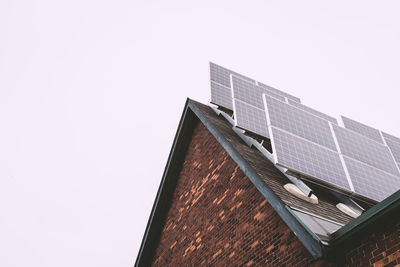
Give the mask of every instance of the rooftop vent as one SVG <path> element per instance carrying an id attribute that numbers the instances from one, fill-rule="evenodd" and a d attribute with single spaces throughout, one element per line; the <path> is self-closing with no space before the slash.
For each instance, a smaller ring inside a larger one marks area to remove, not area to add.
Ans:
<path id="1" fill-rule="evenodd" d="M 313 194 L 312 194 L 309 196 L 308 196 L 301 191 L 297 186 L 291 183 L 287 183 L 289 184 L 285 184 L 284 187 L 288 192 L 297 197 L 310 203 L 314 204 L 318 204 L 318 198 Z"/>
<path id="2" fill-rule="evenodd" d="M 345 204 L 341 203 L 340 203 L 336 205 L 337 208 L 344 213 L 349 216 L 353 218 L 356 218 L 362 214 L 358 212 L 357 212 Z"/>

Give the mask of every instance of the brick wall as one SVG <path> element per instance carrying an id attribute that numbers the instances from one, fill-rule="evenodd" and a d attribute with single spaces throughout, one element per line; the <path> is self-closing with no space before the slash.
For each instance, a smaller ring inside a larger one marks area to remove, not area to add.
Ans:
<path id="1" fill-rule="evenodd" d="M 397 220 L 389 220 L 384 224 L 375 225 L 373 233 L 368 234 L 357 244 L 355 248 L 349 251 L 346 255 L 346 266 L 364 266 L 385 267 L 400 266 L 400 224 L 397 217 Z"/>
<path id="2" fill-rule="evenodd" d="M 253 266 L 257 265 L 278 266 L 298 266 L 323 265 L 323 262 L 314 263 L 312 258 L 306 249 L 225 151 L 203 125 L 199 122 L 195 129 L 184 162 L 173 198 L 153 261 L 153 266 L 185 266 L 189 265 L 202 266 L 206 265 Z"/>

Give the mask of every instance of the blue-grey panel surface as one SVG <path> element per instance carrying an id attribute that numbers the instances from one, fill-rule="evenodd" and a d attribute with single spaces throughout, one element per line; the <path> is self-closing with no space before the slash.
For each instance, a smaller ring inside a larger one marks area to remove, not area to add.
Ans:
<path id="1" fill-rule="evenodd" d="M 314 115 L 329 121 L 335 124 L 338 124 L 336 119 L 335 118 L 323 113 L 309 107 L 290 99 L 289 100 L 289 104 L 303 110 L 308 112 Z"/>
<path id="2" fill-rule="evenodd" d="M 255 80 L 252 79 L 240 74 L 225 68 L 214 63 L 210 62 L 210 79 L 222 85 L 229 87 L 231 87 L 230 80 L 230 75 L 233 74 L 245 80 L 247 80 L 255 84 Z"/>
<path id="3" fill-rule="evenodd" d="M 276 155 L 278 164 L 292 170 L 337 186 L 342 189 L 351 190 L 342 164 L 338 153 L 298 137 L 285 132 L 272 126 L 273 148 Z"/>
<path id="4" fill-rule="evenodd" d="M 385 146 L 373 141 L 369 138 L 347 129 L 334 125 L 333 126 L 334 132 L 335 132 L 338 143 L 341 150 L 342 154 L 360 161 L 382 170 L 395 175 L 400 175 L 396 165 L 390 153 L 389 149 Z"/>
<path id="5" fill-rule="evenodd" d="M 272 92 L 273 92 L 278 95 L 281 95 L 283 97 L 287 97 L 287 98 L 297 102 L 299 103 L 301 102 L 300 98 L 294 96 L 285 92 L 272 87 L 267 85 L 260 82 L 257 82 L 258 85 L 263 87 L 266 88 Z"/>
<path id="6" fill-rule="evenodd" d="M 211 82 L 211 103 L 224 107 L 228 109 L 233 110 L 233 105 L 232 92 L 231 88 L 221 85 L 212 81 Z"/>
<path id="7" fill-rule="evenodd" d="M 334 140 L 328 121 L 313 115 L 290 105 L 270 97 L 265 97 L 271 125 L 287 131 L 301 137 L 336 151 L 336 146 Z"/>
<path id="8" fill-rule="evenodd" d="M 236 126 L 248 131 L 252 132 L 265 137 L 269 138 L 269 134 L 266 117 L 265 110 L 260 109 L 256 107 L 250 105 L 237 99 L 234 99 L 234 103 L 235 107 L 234 109 L 234 113 L 236 124 Z"/>
<path id="9" fill-rule="evenodd" d="M 379 130 L 376 129 L 356 121 L 343 116 L 341 116 L 344 124 L 345 128 L 352 130 L 373 140 L 382 144 L 383 144 L 383 141 L 381 136 Z"/>
<path id="10" fill-rule="evenodd" d="M 232 75 L 232 87 L 235 99 L 238 99 L 261 109 L 264 109 L 263 99 L 262 94 L 268 94 L 266 95 L 282 100 L 280 101 L 285 101 L 285 98 L 272 92 L 270 92 L 266 89 L 257 85 Z"/>
<path id="11" fill-rule="evenodd" d="M 400 189 L 400 177 L 389 174 L 383 171 L 367 165 L 351 158 L 344 156 L 344 160 L 345 162 L 356 193 L 368 197 L 377 201 L 381 201 L 395 192 Z"/>

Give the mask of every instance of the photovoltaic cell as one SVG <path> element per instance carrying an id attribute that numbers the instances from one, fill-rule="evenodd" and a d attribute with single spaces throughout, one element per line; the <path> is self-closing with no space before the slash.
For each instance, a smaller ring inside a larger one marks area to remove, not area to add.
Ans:
<path id="1" fill-rule="evenodd" d="M 346 165 L 354 187 L 355 192 L 361 195 L 368 197 L 377 201 L 381 201 L 392 194 L 396 192 L 400 187 L 400 177 L 391 175 L 387 173 L 372 167 L 350 158 L 344 156 L 344 160 Z"/>
<path id="2" fill-rule="evenodd" d="M 397 176 L 400 174 L 392 157 L 388 148 L 387 147 L 376 142 L 371 141 L 370 139 L 352 131 L 335 125 L 333 127 L 339 146 L 341 150 L 342 154 L 360 161 L 382 170 Z"/>
<path id="3" fill-rule="evenodd" d="M 210 79 L 220 84 L 228 87 L 231 88 L 230 79 L 230 75 L 233 74 L 245 80 L 247 80 L 255 84 L 255 80 L 252 79 L 220 66 L 214 63 L 210 62 Z"/>
<path id="4" fill-rule="evenodd" d="M 287 98 L 297 102 L 299 103 L 301 102 L 300 98 L 296 97 L 285 92 L 279 90 L 267 85 L 260 82 L 257 82 L 258 85 L 262 87 L 266 88 L 270 91 L 278 95 L 281 95 L 283 97 L 287 97 Z"/>
<path id="5" fill-rule="evenodd" d="M 400 138 L 397 137 L 383 132 L 382 133 L 386 141 L 387 139 L 400 143 Z"/>
<path id="6" fill-rule="evenodd" d="M 269 134 L 266 117 L 264 110 L 254 107 L 239 100 L 234 99 L 235 106 L 234 111 L 235 116 L 236 126 L 259 135 L 269 138 Z"/>
<path id="7" fill-rule="evenodd" d="M 387 138 L 386 143 L 391 151 L 393 156 L 399 167 L 400 167 L 400 143 L 395 142 Z"/>
<path id="8" fill-rule="evenodd" d="M 267 90 L 264 88 L 242 79 L 232 75 L 232 86 L 235 99 L 238 99 L 261 109 L 264 109 L 263 99 L 262 94 L 265 93 L 269 96 L 274 97 L 283 101 L 285 101 L 285 98 Z"/>
<path id="9" fill-rule="evenodd" d="M 318 111 L 313 109 L 298 102 L 293 100 L 289 99 L 289 104 L 303 110 L 308 112 L 319 117 L 329 121 L 335 124 L 338 124 L 336 119 L 330 116 Z"/>
<path id="10" fill-rule="evenodd" d="M 231 88 L 229 88 L 211 81 L 211 102 L 217 105 L 224 107 L 228 109 L 233 110 L 233 106 L 232 102 L 233 102 L 232 96 L 232 92 Z"/>
<path id="11" fill-rule="evenodd" d="M 313 143 L 300 138 L 280 130 L 272 126 L 272 130 L 274 149 L 274 153 L 276 153 L 277 161 L 278 164 L 292 170 L 337 186 L 343 189 L 351 190 L 347 180 L 345 172 L 338 153 L 317 145 Z"/>
<path id="12" fill-rule="evenodd" d="M 381 136 L 379 130 L 373 128 L 351 119 L 341 116 L 344 124 L 345 128 L 352 130 L 373 140 L 382 144 L 383 144 L 383 141 Z"/>
<path id="13" fill-rule="evenodd" d="M 271 125 L 287 131 L 301 137 L 336 151 L 336 146 L 329 125 L 328 121 L 325 120 L 285 103 L 270 97 L 265 96 L 266 102 Z"/>

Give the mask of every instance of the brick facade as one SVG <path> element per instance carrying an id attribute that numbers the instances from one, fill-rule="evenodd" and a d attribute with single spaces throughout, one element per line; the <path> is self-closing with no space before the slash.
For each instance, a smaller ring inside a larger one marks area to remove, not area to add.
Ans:
<path id="1" fill-rule="evenodd" d="M 357 242 L 356 247 L 349 251 L 346 255 L 346 266 L 364 266 L 385 267 L 400 266 L 400 224 L 397 217 L 397 220 L 388 220 L 385 224 L 381 224 L 374 228 L 375 232 L 366 235 L 361 241 Z"/>
<path id="2" fill-rule="evenodd" d="M 163 178 L 162 186 L 157 196 L 155 210 L 153 210 L 137 262 L 138 266 L 176 266 L 346 266 L 400 267 L 400 228 L 398 207 L 382 214 L 360 231 L 349 231 L 339 241 L 323 248 L 323 259 L 315 261 L 307 250 L 294 234 L 208 130 L 189 112 L 186 116 L 191 117 L 188 123 L 182 123 L 186 133 L 174 146 L 177 152 L 172 154 L 167 165 L 167 171 Z M 262 162 L 262 155 L 258 156 L 232 132 L 230 124 L 226 126 L 209 110 L 203 109 L 212 123 L 217 125 L 225 138 L 234 145 L 234 149 L 241 152 L 243 159 L 253 165 L 268 187 L 273 188 L 278 197 L 288 205 L 298 204 L 299 208 L 307 208 L 307 203 L 299 203 L 282 188 L 285 182 L 275 174 L 276 170 L 271 162 Z M 335 219 L 341 219 L 332 203 L 322 195 L 321 202 L 317 205 L 318 213 L 322 210 L 335 213 Z M 357 223 L 363 223 L 370 218 L 360 216 Z M 258 168 L 265 167 L 267 163 L 272 165 L 268 168 Z"/>
<path id="3" fill-rule="evenodd" d="M 323 262 L 315 262 L 304 246 L 273 209 L 261 194 L 230 157 L 217 141 L 202 124 L 198 123 L 193 133 L 168 213 L 153 261 L 153 266 L 202 266 L 206 265 L 249 266 L 263 265 L 272 266 L 308 266 L 313 265 L 324 266 Z"/>

